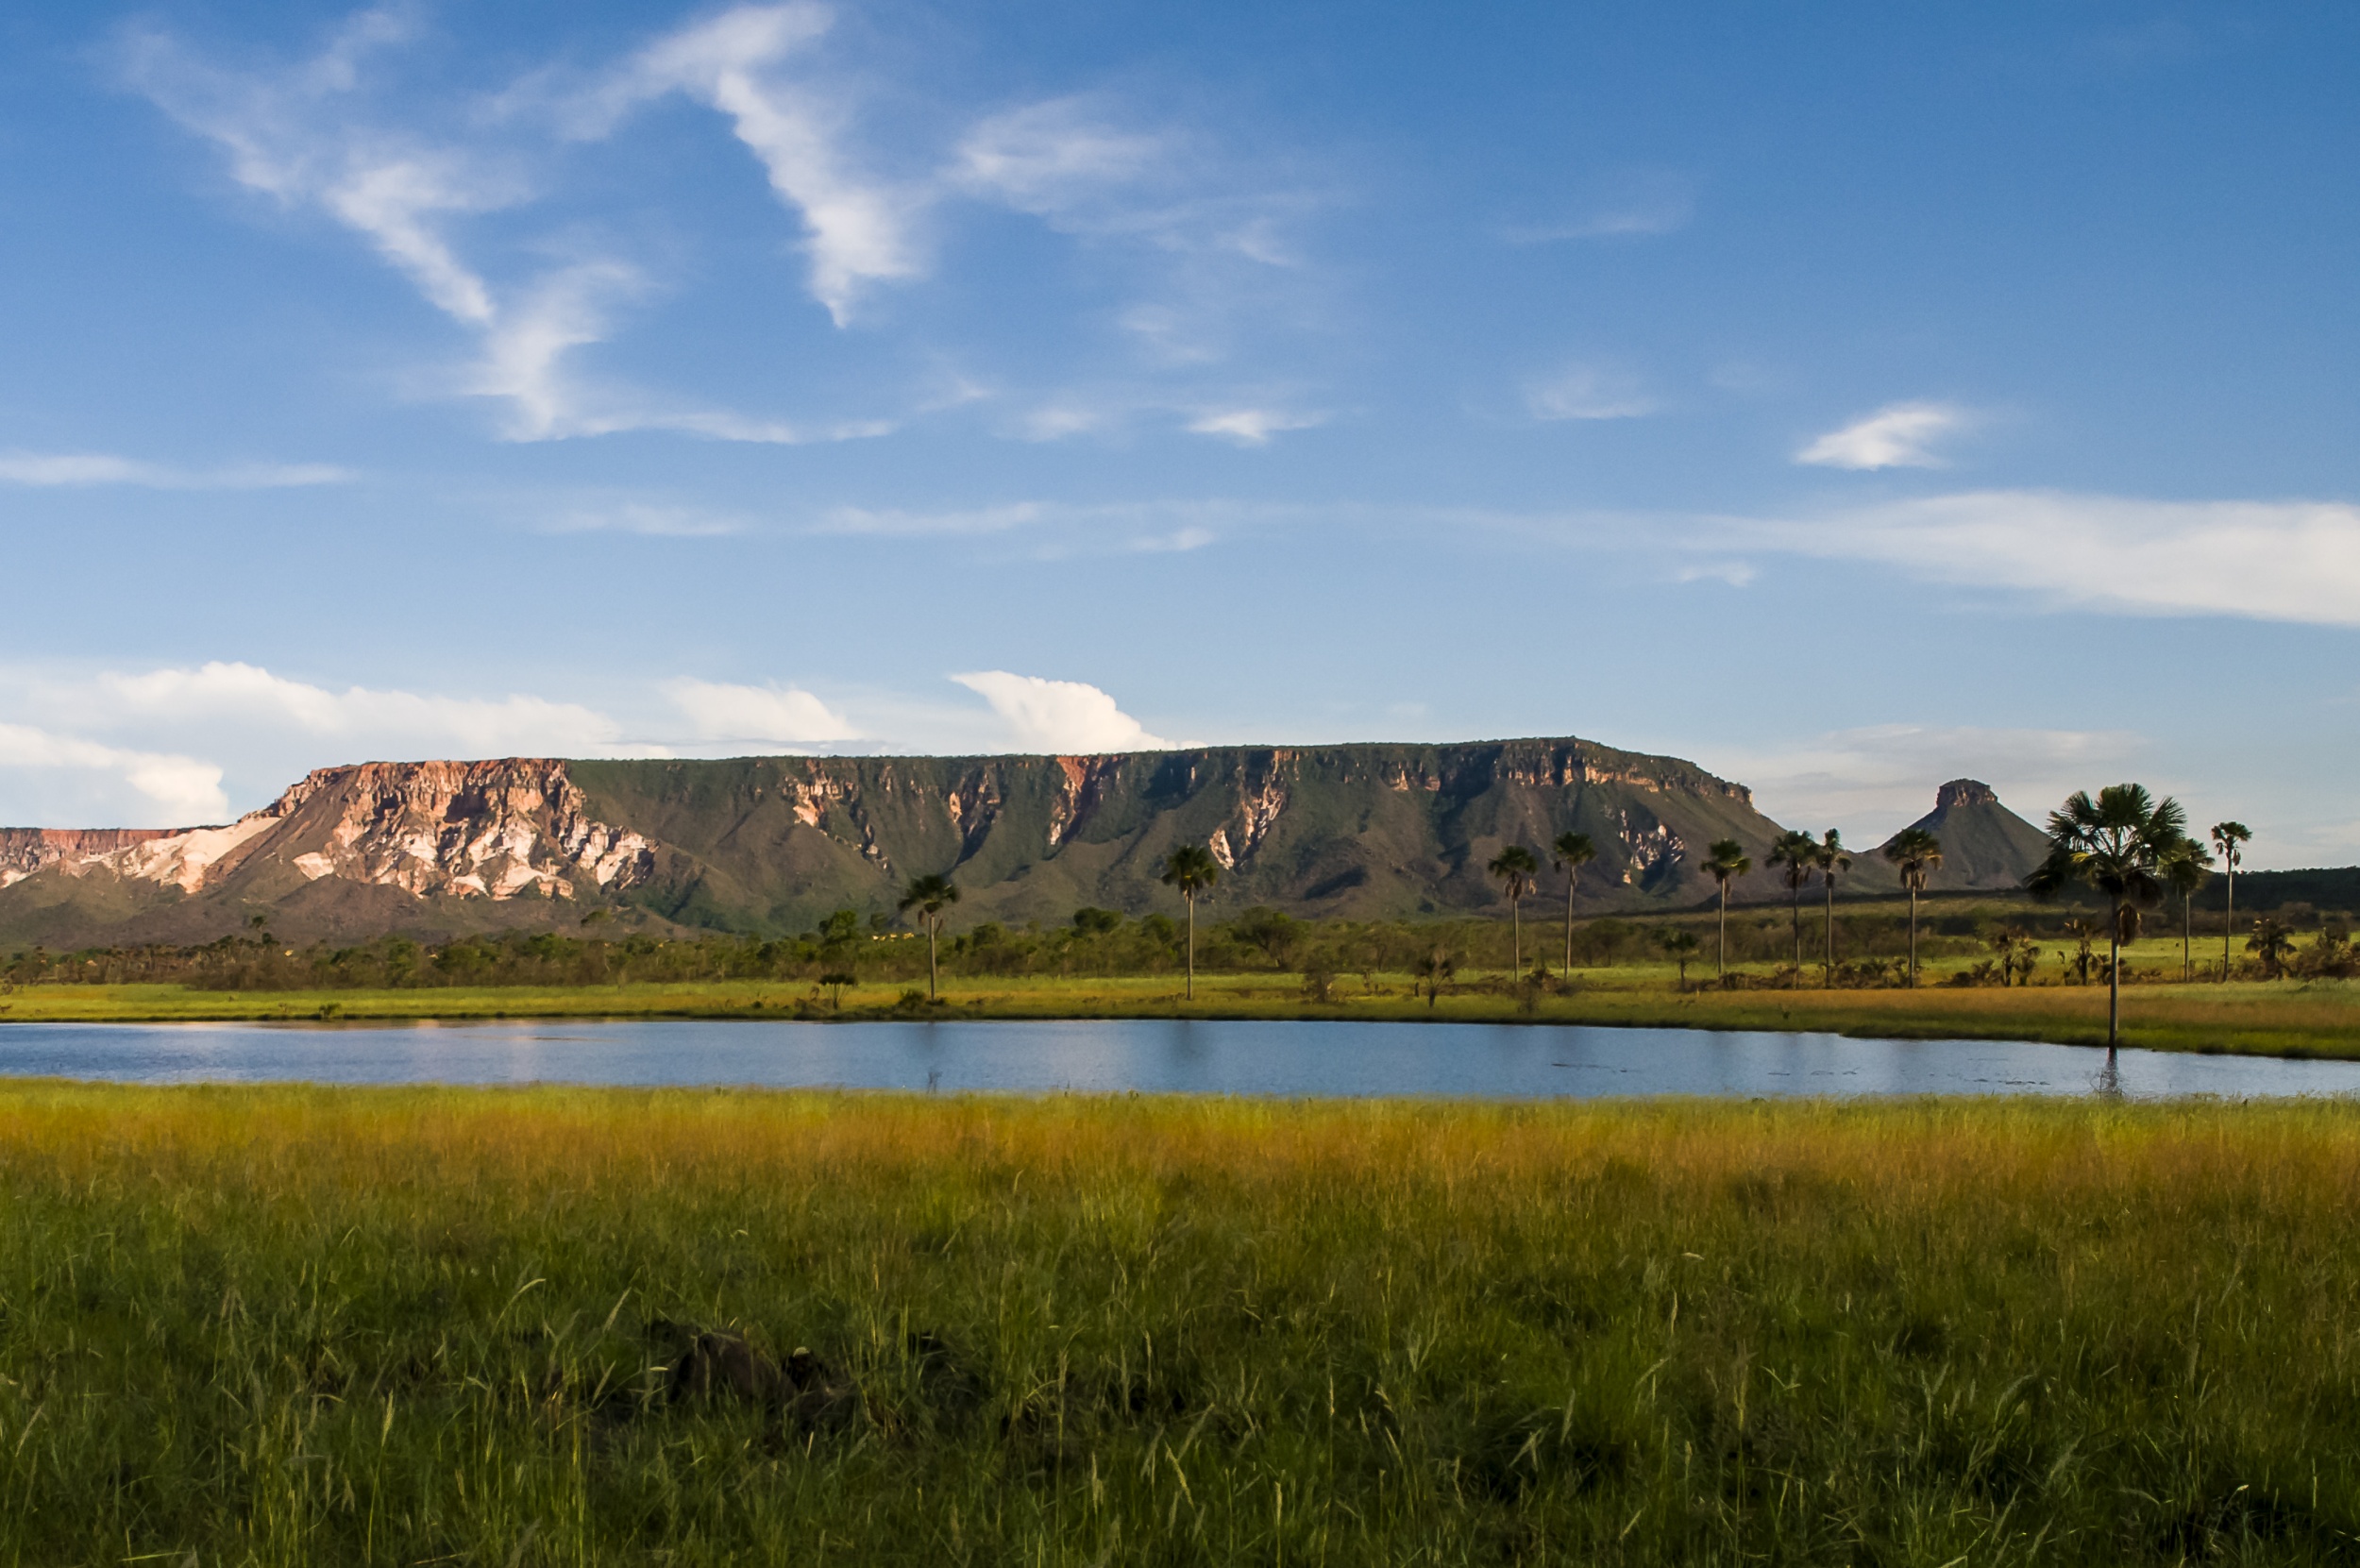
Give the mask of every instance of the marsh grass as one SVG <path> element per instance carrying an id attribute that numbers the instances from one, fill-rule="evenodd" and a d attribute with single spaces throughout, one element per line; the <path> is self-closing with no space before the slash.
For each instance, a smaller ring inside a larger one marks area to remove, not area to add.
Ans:
<path id="1" fill-rule="evenodd" d="M 140 1089 L 35 1084 L 0 1088 L 0 1563 L 388 1563 L 1805 1562 L 1904 1564 L 2350 1560 L 2360 1522 L 2359 1248 L 2360 1112 L 2335 1104 L 2118 1106 L 2023 1102 L 1509 1106 L 551 1090 Z M 859 1386 L 850 1421 L 824 1430 L 739 1406 L 671 1406 L 656 1392 L 680 1324 L 733 1327 L 779 1356 L 804 1345 Z"/>
<path id="2" fill-rule="evenodd" d="M 1577 971 L 1567 988 L 1536 996 L 1502 983 L 1462 985 L 1429 1007 L 1408 974 L 1331 975 L 1325 1000 L 1312 1001 L 1299 974 L 1200 975 L 1192 1003 L 1172 978 L 962 977 L 946 983 L 943 1007 L 919 1007 L 924 1016 L 1021 1019 L 1167 1017 L 1578 1023 L 1764 1030 L 1816 1030 L 1867 1037 L 2019 1038 L 2098 1045 L 2106 1037 L 2103 986 L 1677 991 L 1668 965 Z M 161 985 L 21 986 L 0 999 L 0 1021 L 282 1020 L 290 1021 L 513 1019 L 564 1017 L 800 1018 L 835 1021 L 909 1016 L 903 985 L 874 983 L 843 986 L 840 1004 L 818 986 L 750 980 L 602 986 L 403 988 L 310 992 L 227 992 Z M 2125 1043 L 2151 1049 L 2360 1057 L 2360 982 L 2138 984 L 2124 994 Z"/>

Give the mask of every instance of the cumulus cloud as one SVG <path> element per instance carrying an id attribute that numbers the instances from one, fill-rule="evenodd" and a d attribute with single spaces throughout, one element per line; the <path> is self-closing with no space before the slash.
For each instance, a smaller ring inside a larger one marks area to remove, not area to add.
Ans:
<path id="1" fill-rule="evenodd" d="M 817 696 L 799 688 L 761 687 L 682 679 L 668 683 L 664 689 L 673 704 L 689 722 L 694 736 L 699 740 L 793 746 L 857 739 L 859 731 L 844 717 L 827 707 Z"/>
<path id="2" fill-rule="evenodd" d="M 228 723 L 293 730 L 307 735 L 396 747 L 413 745 L 476 755 L 548 752 L 572 754 L 611 750 L 623 738 L 616 720 L 591 708 L 521 694 L 498 699 L 459 698 L 353 686 L 337 691 L 274 674 L 260 666 L 216 660 L 194 667 L 166 667 L 135 674 L 100 674 L 82 701 L 91 720 Z"/>
<path id="3" fill-rule="evenodd" d="M 1084 683 L 1055 681 L 995 670 L 952 675 L 952 680 L 982 696 L 1006 726 L 1014 744 L 1025 750 L 1071 754 L 1168 750 L 1174 744 L 1149 733 L 1138 720 L 1121 711 L 1113 696 Z"/>
<path id="4" fill-rule="evenodd" d="M 228 801 L 222 787 L 223 768 L 184 755 L 124 749 L 21 724 L 0 723 L 0 772 L 23 769 L 99 775 L 127 785 L 140 799 L 149 819 L 139 826 L 190 826 L 223 821 L 229 814 Z"/>
<path id="5" fill-rule="evenodd" d="M 344 483 L 355 477 L 349 471 L 327 464 L 240 464 L 209 469 L 190 469 L 102 453 L 36 453 L 21 451 L 0 452 L 0 483 L 43 488 L 122 485 L 168 490 L 262 490 Z"/>
<path id="6" fill-rule="evenodd" d="M 2137 613 L 2218 615 L 2339 626 L 2360 625 L 2360 508 L 2349 503 L 2303 501 L 2167 501 L 2042 491 L 1989 491 L 1927 497 L 1790 520 L 1739 522 L 1722 538 L 1795 554 L 1879 562 L 1925 580 L 2025 591 L 2055 604 Z"/>
<path id="7" fill-rule="evenodd" d="M 1524 399 L 1530 417 L 1545 421 L 1621 419 L 1644 416 L 1657 411 L 1658 405 L 1630 377 L 1597 365 L 1575 364 L 1551 377 L 1527 384 Z"/>
<path id="8" fill-rule="evenodd" d="M 1933 442 L 1967 428 L 1972 418 L 1962 409 L 1935 402 L 1905 402 L 1890 405 L 1860 420 L 1822 435 L 1796 454 L 1796 463 L 1858 470 L 1872 470 L 1902 466 L 1931 467 L 1943 465 L 1944 460 L 1931 449 Z"/>

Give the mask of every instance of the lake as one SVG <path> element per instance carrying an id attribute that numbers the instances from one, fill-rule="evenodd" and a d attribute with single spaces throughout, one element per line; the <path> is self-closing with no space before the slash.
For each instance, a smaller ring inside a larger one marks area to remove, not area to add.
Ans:
<path id="1" fill-rule="evenodd" d="M 156 1084 L 295 1081 L 379 1084 L 836 1087 L 901 1090 L 1141 1092 L 1304 1097 L 1426 1096 L 1533 1099 L 1677 1094 L 1725 1096 L 1988 1094 L 2265 1097 L 2360 1094 L 2360 1063 L 2124 1051 L 2109 1083 L 2102 1051 L 2027 1042 L 1862 1039 L 1830 1035 L 1569 1026 L 1131 1020 L 1127 1020 L 815 1023 L 671 1020 L 427 1023 L 393 1025 L 22 1023 L 0 1025 L 0 1073 Z"/>

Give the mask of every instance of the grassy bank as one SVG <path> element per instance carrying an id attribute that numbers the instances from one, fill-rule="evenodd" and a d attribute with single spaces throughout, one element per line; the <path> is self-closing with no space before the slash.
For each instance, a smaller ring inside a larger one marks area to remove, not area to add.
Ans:
<path id="1" fill-rule="evenodd" d="M 0 1563 L 1181 1562 L 2023 1563 L 2348 1560 L 2360 1532 L 2359 1292 L 2360 1114 L 2347 1108 L 1970 1104 L 1489 1107 L 555 1091 L 148 1090 L 20 1085 L 0 1089 Z M 662 1396 L 679 1324 L 733 1328 L 766 1352 L 810 1349 L 831 1397 L 781 1409 Z"/>
<path id="2" fill-rule="evenodd" d="M 497 986 L 231 992 L 170 986 L 27 986 L 0 996 L 0 1021 L 393 1020 L 588 1017 L 802 1017 L 838 1020 L 896 1017 L 1040 1018 L 1205 1017 L 1588 1023 L 1832 1032 L 1877 1037 L 2022 1038 L 2089 1044 L 2104 1041 L 2105 993 L 2101 986 L 1894 989 L 1678 990 L 1672 969 L 1636 966 L 1582 972 L 1567 990 L 1526 996 L 1502 980 L 1449 988 L 1430 1006 L 1408 975 L 1339 976 L 1324 1002 L 1309 1000 L 1299 977 L 1281 974 L 1200 976 L 1194 1002 L 1185 1003 L 1174 978 L 962 977 L 947 986 L 941 1007 L 919 1006 L 903 983 L 845 986 L 840 998 L 808 984 L 753 981 L 641 983 L 620 986 Z M 2176 985 L 2144 983 L 2125 989 L 2126 1041 L 2153 1049 L 2360 1057 L 2360 984 L 2339 981 Z"/>

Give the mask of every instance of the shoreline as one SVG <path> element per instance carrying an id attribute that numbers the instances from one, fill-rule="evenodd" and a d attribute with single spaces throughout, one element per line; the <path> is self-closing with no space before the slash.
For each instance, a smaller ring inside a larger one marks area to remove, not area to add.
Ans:
<path id="1" fill-rule="evenodd" d="M 1861 1038 L 2001 1040 L 2102 1048 L 2104 991 L 2098 987 L 1669 992 L 1627 983 L 1585 985 L 1569 995 L 1444 994 L 1436 1004 L 1381 986 L 1316 1003 L 1276 975 L 1206 977 L 1189 1003 L 1163 978 L 1038 982 L 962 981 L 937 1003 L 880 996 L 896 987 L 859 987 L 835 1007 L 810 986 L 757 982 L 641 984 L 624 987 L 429 987 L 340 992 L 211 992 L 169 986 L 57 986 L 24 987 L 0 997 L 0 1023 L 279 1023 L 315 1027 L 548 1020 L 787 1021 L 836 1024 L 919 1021 L 1115 1021 L 1136 1020 L 1676 1028 L 1722 1032 L 1824 1034 Z M 2341 984 L 2200 984 L 2134 986 L 2124 996 L 2123 1047 L 2209 1054 L 2267 1055 L 2298 1059 L 2360 1059 L 2360 990 Z"/>

